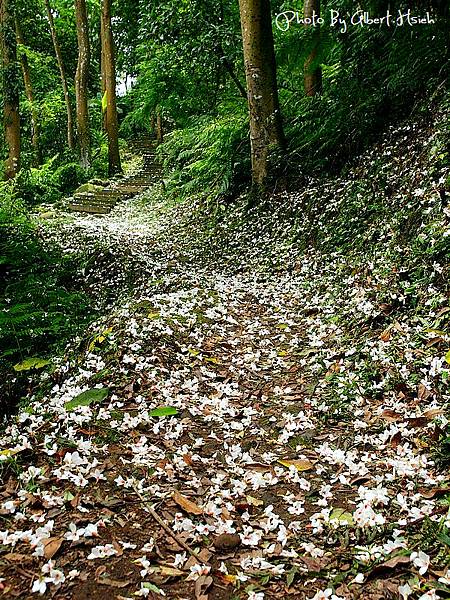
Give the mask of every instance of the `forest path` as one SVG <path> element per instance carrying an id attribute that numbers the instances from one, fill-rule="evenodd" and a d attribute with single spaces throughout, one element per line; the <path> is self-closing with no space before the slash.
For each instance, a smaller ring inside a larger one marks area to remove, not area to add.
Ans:
<path id="1" fill-rule="evenodd" d="M 4 596 L 11 598 L 47 597 L 62 600 L 121 600 L 137 597 L 201 600 L 324 599 L 377 599 L 395 597 L 400 583 L 421 567 L 408 558 L 426 514 L 443 515 L 447 509 L 434 503 L 446 477 L 436 474 L 420 432 L 433 433 L 433 418 L 443 411 L 423 384 L 415 395 L 400 386 L 394 400 L 380 392 L 379 377 L 398 372 L 417 342 L 400 316 L 397 324 L 381 332 L 373 328 L 369 308 L 378 281 L 363 270 L 344 276 L 344 267 L 330 260 L 326 266 L 311 260 L 299 262 L 293 271 L 267 272 L 242 267 L 241 272 L 225 272 L 219 255 L 216 268 L 186 250 L 187 231 L 172 228 L 180 213 L 155 198 L 130 199 L 105 216 L 78 216 L 62 224 L 55 238 L 68 252 L 100 243 L 124 263 L 122 274 L 96 261 L 98 285 L 120 288 L 131 265 L 136 265 L 132 298 L 104 314 L 43 382 L 39 401 L 31 401 L 1 441 L 7 457 L 1 509 L 6 522 L 0 536 Z M 381 361 L 379 375 L 374 377 L 372 360 Z"/>
<path id="2" fill-rule="evenodd" d="M 118 179 L 113 179 L 108 185 L 92 186 L 87 190 L 76 193 L 69 203 L 69 210 L 76 212 L 83 212 L 91 214 L 108 214 L 121 201 L 135 196 L 144 192 L 160 180 L 161 176 L 161 166 L 155 155 L 155 143 L 152 139 L 143 138 L 129 142 L 130 149 L 138 156 L 142 157 L 142 164 L 137 172 Z"/>

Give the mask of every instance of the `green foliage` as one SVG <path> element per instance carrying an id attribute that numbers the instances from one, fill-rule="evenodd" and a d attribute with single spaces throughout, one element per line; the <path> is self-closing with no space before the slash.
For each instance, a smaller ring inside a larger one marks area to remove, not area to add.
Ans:
<path id="1" fill-rule="evenodd" d="M 153 410 L 149 412 L 149 416 L 155 417 L 159 417 L 172 416 L 179 414 L 177 409 L 173 407 L 168 406 L 166 407 L 162 407 L 154 409 Z"/>
<path id="2" fill-rule="evenodd" d="M 218 193 L 226 196 L 234 192 L 236 183 L 247 180 L 249 169 L 247 134 L 246 130 L 247 122 L 246 112 L 241 106 L 227 105 L 221 107 L 221 114 L 214 118 L 206 116 L 201 118 L 193 119 L 187 127 L 170 132 L 161 150 L 167 168 L 172 169 L 167 186 L 169 191 L 181 196 L 186 196 L 192 193 Z"/>
<path id="3" fill-rule="evenodd" d="M 61 195 L 53 179 L 53 174 L 58 156 L 55 156 L 39 168 L 23 168 L 19 173 L 15 181 L 15 190 L 17 195 L 30 207 L 37 205 L 35 204 L 53 202 L 59 199 Z"/>
<path id="4" fill-rule="evenodd" d="M 41 241 L 33 223 L 28 216 L 24 201 L 17 196 L 14 182 L 1 183 L 0 193 L 0 375 L 3 379 L 13 372 L 13 365 L 21 363 L 31 356 L 47 356 L 63 345 L 68 338 L 88 321 L 91 316 L 89 300 L 78 288 L 74 275 L 79 267 L 75 258 L 61 256 L 59 252 Z"/>
<path id="5" fill-rule="evenodd" d="M 303 173 L 321 172 L 340 169 L 347 159 L 361 152 L 390 124 L 407 115 L 426 94 L 433 94 L 448 76 L 448 62 L 442 60 L 448 51 L 448 34 L 443 19 L 432 26 L 413 27 L 381 28 L 351 26 L 345 34 L 340 34 L 328 26 L 322 28 L 318 62 L 323 66 L 323 93 L 320 97 L 306 98 L 302 92 L 303 65 L 310 49 L 311 29 L 293 26 L 287 33 L 275 30 L 278 58 L 278 73 L 286 131 L 289 142 L 289 160 L 286 170 L 300 164 Z M 352 14 L 355 10 L 345 1 L 335 1 L 329 8 L 336 8 L 343 14 Z M 396 9 L 397 2 L 391 8 Z"/>
<path id="6" fill-rule="evenodd" d="M 61 192 L 66 193 L 75 189 L 86 179 L 86 175 L 84 171 L 78 163 L 69 163 L 64 164 L 57 168 L 54 173 L 52 179 L 55 184 Z"/>
<path id="7" fill-rule="evenodd" d="M 109 388 L 94 388 L 81 393 L 74 398 L 70 401 L 65 404 L 65 409 L 68 411 L 74 410 L 76 408 L 82 406 L 89 406 L 94 403 L 100 403 L 104 401 L 109 393 Z"/>

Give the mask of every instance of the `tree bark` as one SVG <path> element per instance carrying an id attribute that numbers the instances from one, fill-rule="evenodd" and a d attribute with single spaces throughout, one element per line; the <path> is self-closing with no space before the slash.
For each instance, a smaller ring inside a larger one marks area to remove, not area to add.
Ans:
<path id="1" fill-rule="evenodd" d="M 47 16 L 58 66 L 61 80 L 66 108 L 67 118 L 67 137 L 68 145 L 71 150 L 75 149 L 74 121 L 72 108 L 64 63 L 61 50 L 54 23 L 54 21 L 49 0 L 44 0 L 47 12 Z"/>
<path id="2" fill-rule="evenodd" d="M 245 99 L 247 99 L 247 94 L 245 89 L 235 72 L 232 64 L 229 62 L 221 45 L 217 43 L 216 48 L 216 52 L 225 69 L 236 86 L 241 96 Z"/>
<path id="3" fill-rule="evenodd" d="M 0 16 L 2 67 L 3 101 L 5 139 L 8 149 L 8 157 L 5 162 L 4 169 L 5 178 L 10 179 L 15 177 L 20 169 L 20 153 L 21 147 L 19 101 L 19 79 L 17 59 L 17 47 L 14 17 L 14 0 L 0 0 Z"/>
<path id="4" fill-rule="evenodd" d="M 40 135 L 38 113 L 34 100 L 34 92 L 29 65 L 27 56 L 23 48 L 20 54 L 20 60 L 22 69 L 25 92 L 30 105 L 31 115 L 32 137 L 32 144 L 35 154 L 35 162 L 38 167 L 42 162 L 42 155 L 40 143 Z M 20 22 L 16 14 L 15 23 L 17 43 L 24 48 L 25 44 Z"/>
<path id="5" fill-rule="evenodd" d="M 320 41 L 320 25 L 315 25 L 312 40 L 313 44 L 312 49 L 304 64 L 304 82 L 305 94 L 312 97 L 322 92 L 322 71 L 320 65 L 316 64 L 318 53 L 318 49 Z M 312 19 L 314 13 L 318 18 L 320 15 L 320 0 L 304 0 L 304 19 L 308 18 Z"/>
<path id="6" fill-rule="evenodd" d="M 162 144 L 164 139 L 164 135 L 162 119 L 161 108 L 158 106 L 156 109 L 156 136 L 158 145 Z"/>
<path id="7" fill-rule="evenodd" d="M 119 148 L 118 121 L 116 95 L 116 78 L 115 57 L 114 38 L 113 40 L 111 10 L 112 0 L 102 0 L 102 25 L 101 29 L 102 37 L 102 82 L 104 81 L 106 95 L 107 99 L 106 116 L 106 128 L 108 139 L 108 151 L 109 175 L 113 175 L 122 172 Z"/>
<path id="8" fill-rule="evenodd" d="M 104 60 L 105 60 L 105 54 L 104 43 L 105 39 L 104 28 L 104 21 L 101 13 L 100 22 L 100 32 L 101 52 L 100 56 L 101 86 L 102 110 L 102 122 L 103 130 L 106 131 L 107 129 L 106 117 L 107 113 L 106 110 L 103 110 L 103 99 L 106 92 L 106 76 Z"/>
<path id="9" fill-rule="evenodd" d="M 86 0 L 75 0 L 75 7 L 78 49 L 78 61 L 75 79 L 76 107 L 78 141 L 80 152 L 80 164 L 86 170 L 90 168 L 91 164 L 91 151 L 89 121 L 88 102 L 88 89 L 90 54 L 90 49 Z"/>
<path id="10" fill-rule="evenodd" d="M 247 96 L 249 109 L 252 171 L 252 178 L 255 186 L 262 188 L 268 174 L 268 160 L 271 146 L 285 147 L 285 140 L 279 103 L 276 73 L 276 66 L 270 8 L 270 0 L 239 0 L 247 90 Z"/>

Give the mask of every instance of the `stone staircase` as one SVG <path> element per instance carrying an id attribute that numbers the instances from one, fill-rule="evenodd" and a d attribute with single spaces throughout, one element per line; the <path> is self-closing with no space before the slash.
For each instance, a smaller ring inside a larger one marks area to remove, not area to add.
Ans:
<path id="1" fill-rule="evenodd" d="M 112 180 L 107 186 L 91 184 L 81 187 L 80 191 L 75 193 L 69 204 L 69 211 L 96 214 L 108 214 L 118 202 L 140 194 L 152 186 L 162 181 L 162 169 L 156 158 L 154 140 L 143 138 L 130 142 L 130 149 L 137 155 L 143 156 L 143 165 L 138 172 L 118 180 Z"/>

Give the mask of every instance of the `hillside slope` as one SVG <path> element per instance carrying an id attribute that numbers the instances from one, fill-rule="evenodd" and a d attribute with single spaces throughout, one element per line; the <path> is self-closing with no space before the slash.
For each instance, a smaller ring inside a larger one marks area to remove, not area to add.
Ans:
<path id="1" fill-rule="evenodd" d="M 448 444 L 450 316 L 449 279 L 450 218 L 447 151 L 449 102 L 445 99 L 389 133 L 338 178 L 311 181 L 301 190 L 274 195 L 266 205 L 249 211 L 244 200 L 213 215 L 195 202 L 168 205 L 157 192 L 125 202 L 106 217 L 67 217 L 63 212 L 42 223 L 42 234 L 68 253 L 90 250 L 93 262 L 82 275 L 87 289 L 96 294 L 105 314 L 42 375 L 25 405 L 3 432 L 0 552 L 4 580 L 0 582 L 0 597 L 98 599 L 142 597 L 243 599 L 444 598 L 450 594 Z"/>

